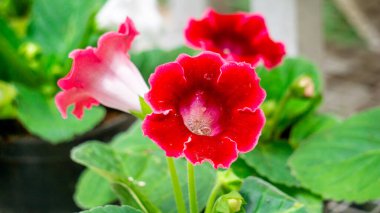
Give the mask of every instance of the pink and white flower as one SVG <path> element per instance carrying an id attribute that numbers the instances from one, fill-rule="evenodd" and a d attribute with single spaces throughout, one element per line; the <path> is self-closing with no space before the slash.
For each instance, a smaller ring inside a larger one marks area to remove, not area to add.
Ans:
<path id="1" fill-rule="evenodd" d="M 91 47 L 75 50 L 69 54 L 73 61 L 72 67 L 67 76 L 58 81 L 58 85 L 63 91 L 59 92 L 55 98 L 57 107 L 64 118 L 67 118 L 67 109 L 71 104 L 75 105 L 73 113 L 77 118 L 81 118 L 84 112 L 84 108 L 91 108 L 92 105 L 96 105 L 100 104 L 126 112 L 141 111 L 140 100 L 148 90 L 147 86 L 139 71 L 130 60 L 128 52 L 135 37 L 138 33 L 131 19 L 127 18 L 125 22 L 120 25 L 118 32 L 108 32 L 100 37 L 97 48 Z"/>

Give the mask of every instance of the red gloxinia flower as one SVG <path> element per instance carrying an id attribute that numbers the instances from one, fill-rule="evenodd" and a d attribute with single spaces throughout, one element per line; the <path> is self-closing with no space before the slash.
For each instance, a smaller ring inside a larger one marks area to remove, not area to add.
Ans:
<path id="1" fill-rule="evenodd" d="M 219 14 L 212 10 L 209 10 L 206 14 L 203 19 L 199 20 L 191 19 L 185 31 L 185 36 L 188 43 L 194 47 L 219 53 L 224 59 L 249 63 L 255 66 L 261 59 L 267 68 L 272 68 L 280 63 L 285 54 L 285 48 L 283 44 L 279 42 L 274 42 L 270 37 L 263 17 L 259 15 L 254 15 L 242 12 L 231 14 Z"/>
<path id="2" fill-rule="evenodd" d="M 138 33 L 131 19 L 127 18 L 125 22 L 120 25 L 118 32 L 109 32 L 100 37 L 98 44 L 98 48 L 89 47 L 83 50 L 75 50 L 69 54 L 73 61 L 72 67 L 67 76 L 58 81 L 58 85 L 63 91 L 58 93 L 55 98 L 56 104 L 63 117 L 67 117 L 66 110 L 72 104 L 76 105 L 72 113 L 78 118 L 81 118 L 85 107 L 89 108 L 93 105 L 98 105 L 99 102 L 106 106 L 127 112 L 135 111 L 137 112 L 141 111 L 139 96 L 143 97 L 148 90 L 148 88 L 140 73 L 133 63 L 129 59 L 128 51 L 134 38 Z"/>
<path id="3" fill-rule="evenodd" d="M 194 58 L 187 55 L 180 55 L 175 62 L 168 63 L 157 67 L 155 72 L 150 78 L 151 89 L 146 95 L 146 101 L 152 106 L 154 113 L 146 117 L 143 123 L 143 132 L 163 149 L 168 157 L 179 157 L 184 155 L 193 164 L 209 161 L 215 168 L 222 167 L 228 168 L 237 157 L 239 152 L 247 152 L 253 149 L 257 142 L 266 119 L 262 111 L 258 108 L 265 98 L 265 92 L 259 85 L 259 79 L 251 66 L 246 63 L 228 62 L 224 60 L 217 54 L 210 52 L 204 52 Z"/>

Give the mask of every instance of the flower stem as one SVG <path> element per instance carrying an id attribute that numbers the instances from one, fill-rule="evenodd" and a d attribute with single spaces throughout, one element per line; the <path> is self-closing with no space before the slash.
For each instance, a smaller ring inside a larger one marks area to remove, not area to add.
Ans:
<path id="1" fill-rule="evenodd" d="M 285 107 L 287 102 L 288 102 L 291 97 L 292 92 L 288 89 L 280 101 L 275 112 L 273 116 L 272 123 L 272 125 L 270 129 L 269 136 L 270 140 L 275 138 L 278 137 L 278 134 L 276 134 L 276 129 L 278 126 L 282 112 Z"/>
<path id="2" fill-rule="evenodd" d="M 189 201 L 190 209 L 190 213 L 198 213 L 198 208 L 196 190 L 195 180 L 194 171 L 194 166 L 189 162 L 187 162 L 187 166 L 188 182 Z"/>
<path id="3" fill-rule="evenodd" d="M 178 213 L 186 213 L 186 208 L 185 203 L 183 198 L 183 194 L 181 188 L 176 170 L 173 158 L 167 157 L 167 161 L 170 174 L 173 188 Z"/>
<path id="4" fill-rule="evenodd" d="M 213 188 L 207 202 L 206 206 L 205 213 L 211 213 L 215 202 L 220 191 L 220 185 L 218 181 L 217 182 Z"/>

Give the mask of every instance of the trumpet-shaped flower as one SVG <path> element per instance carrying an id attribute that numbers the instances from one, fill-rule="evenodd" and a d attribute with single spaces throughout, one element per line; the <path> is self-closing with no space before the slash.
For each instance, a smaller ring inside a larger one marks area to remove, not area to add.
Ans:
<path id="1" fill-rule="evenodd" d="M 70 56 L 73 60 L 72 68 L 66 77 L 62 78 L 58 82 L 59 87 L 63 90 L 56 95 L 56 104 L 63 117 L 67 117 L 67 108 L 74 103 L 73 114 L 80 119 L 83 115 L 84 108 L 89 108 L 100 103 L 106 106 L 127 112 L 135 111 L 140 112 L 140 98 L 149 90 L 139 71 L 129 59 L 128 51 L 135 37 L 138 33 L 131 19 L 127 18 L 125 22 L 120 25 L 118 32 L 109 32 L 100 37 L 97 48 L 89 47 L 85 49 L 76 50 L 70 53 Z"/>
<path id="2" fill-rule="evenodd" d="M 228 168 L 237 157 L 239 152 L 247 152 L 253 149 L 257 142 L 264 124 L 265 118 L 262 110 L 258 108 L 265 98 L 265 91 L 259 86 L 259 79 L 252 67 L 246 63 L 228 62 L 224 60 L 217 54 L 210 52 L 205 52 L 193 58 L 187 55 L 180 55 L 176 61 L 159 66 L 150 78 L 151 89 L 146 95 L 146 100 L 151 106 L 154 112 L 146 117 L 143 124 L 144 134 L 150 138 L 164 150 L 167 156 L 174 157 L 184 156 L 194 164 L 209 161 L 215 168 L 222 167 Z"/>
<path id="3" fill-rule="evenodd" d="M 279 42 L 274 42 L 270 37 L 264 20 L 262 16 L 249 14 L 240 12 L 232 14 L 219 14 L 212 10 L 209 10 L 202 19 L 199 20 L 191 19 L 185 31 L 185 36 L 188 43 L 194 47 L 219 53 L 224 59 L 245 62 L 255 65 L 261 60 L 267 68 L 272 68 L 280 63 L 285 54 L 285 49 L 283 44 Z"/>

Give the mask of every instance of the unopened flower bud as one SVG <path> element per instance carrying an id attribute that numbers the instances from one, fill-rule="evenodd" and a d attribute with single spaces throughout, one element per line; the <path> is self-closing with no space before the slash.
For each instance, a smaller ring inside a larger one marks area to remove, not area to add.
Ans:
<path id="1" fill-rule="evenodd" d="M 235 212 L 239 212 L 241 208 L 242 204 L 242 200 L 240 199 L 235 198 L 231 198 L 227 200 L 230 212 L 235 213 Z"/>
<path id="2" fill-rule="evenodd" d="M 295 83 L 293 88 L 296 95 L 298 95 L 307 98 L 312 98 L 315 94 L 315 86 L 313 81 L 311 77 L 307 76 L 302 76 L 304 77 L 300 77 Z"/>

